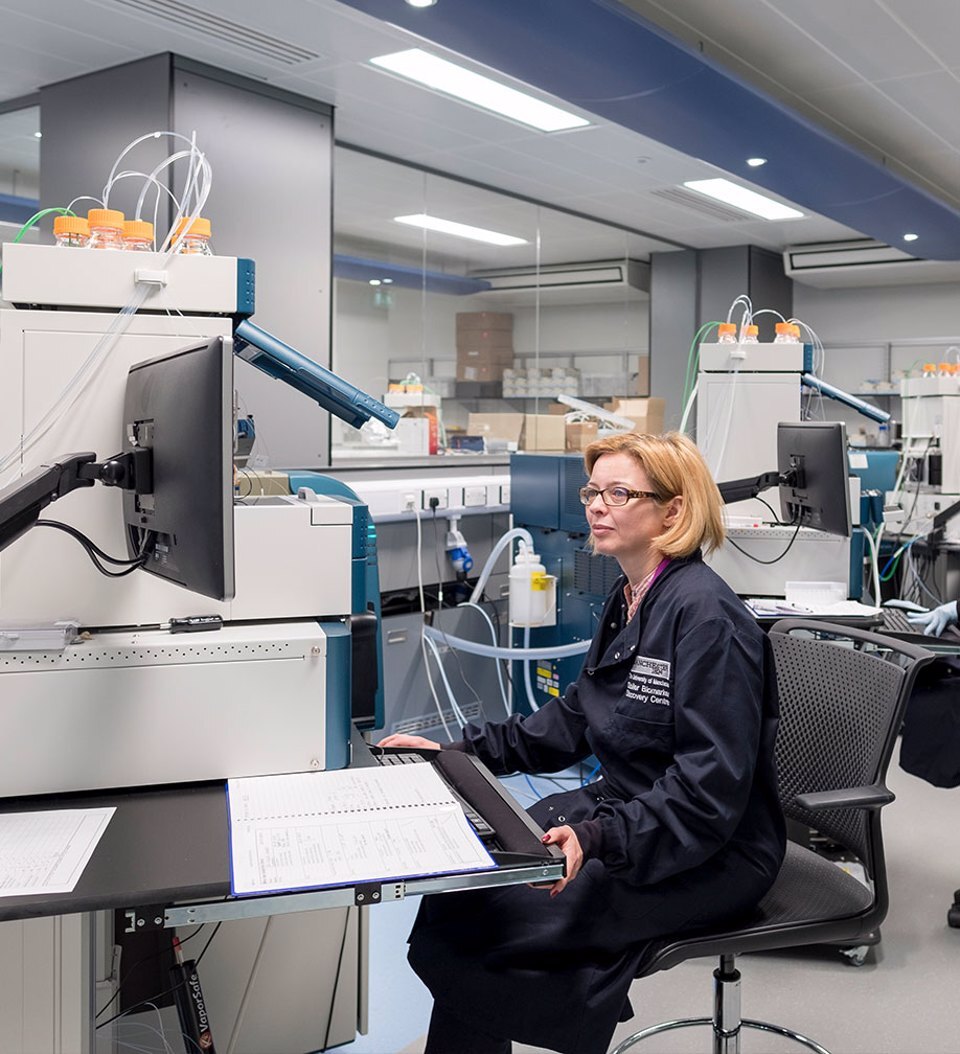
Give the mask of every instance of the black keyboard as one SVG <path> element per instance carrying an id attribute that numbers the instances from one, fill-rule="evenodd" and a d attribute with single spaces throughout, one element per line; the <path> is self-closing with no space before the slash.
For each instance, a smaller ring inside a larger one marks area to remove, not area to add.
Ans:
<path id="1" fill-rule="evenodd" d="M 445 779 L 444 781 L 449 790 L 457 800 L 481 841 L 488 841 L 496 838 L 496 831 L 473 806 L 463 798 Z M 388 753 L 375 753 L 376 760 L 382 765 L 401 765 L 419 763 L 425 763 L 429 760 L 418 754 L 404 752 Z M 435 769 L 442 780 L 444 775 Z"/>
<path id="2" fill-rule="evenodd" d="M 922 634 L 922 629 L 910 623 L 907 617 L 907 612 L 901 609 L 893 608 L 882 608 L 881 612 L 883 623 L 883 631 L 891 633 L 915 635 Z"/>

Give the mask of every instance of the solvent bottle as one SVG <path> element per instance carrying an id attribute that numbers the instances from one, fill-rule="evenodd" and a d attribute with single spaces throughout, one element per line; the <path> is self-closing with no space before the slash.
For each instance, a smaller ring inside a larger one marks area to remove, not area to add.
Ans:
<path id="1" fill-rule="evenodd" d="M 212 256 L 213 254 L 210 244 L 211 232 L 211 224 L 208 218 L 198 217 L 189 226 L 178 249 L 179 254 Z M 189 218 L 184 217 L 178 223 L 174 232 L 174 243 L 189 222 Z"/>
<path id="2" fill-rule="evenodd" d="M 718 326 L 718 343 L 723 344 L 737 344 L 736 329 L 736 325 L 733 323 L 720 323 Z"/>
<path id="3" fill-rule="evenodd" d="M 785 322 L 778 322 L 775 326 L 775 337 L 773 343 L 778 344 L 797 343 L 797 339 L 793 331 L 794 327 L 789 323 Z"/>
<path id="4" fill-rule="evenodd" d="M 741 343 L 746 344 L 755 344 L 759 343 L 759 326 L 752 324 L 744 326 L 741 338 Z"/>
<path id="5" fill-rule="evenodd" d="M 124 223 L 123 234 L 123 247 L 125 251 L 153 252 L 154 227 L 151 222 L 140 220 L 129 220 Z"/>
<path id="6" fill-rule="evenodd" d="M 87 247 L 90 234 L 88 221 L 82 217 L 65 215 L 60 215 L 55 217 L 53 224 L 53 230 L 56 245 L 62 247 Z"/>
<path id="7" fill-rule="evenodd" d="M 123 250 L 123 239 L 124 215 L 121 211 L 109 209 L 90 209 L 87 217 L 90 233 L 88 248 Z"/>

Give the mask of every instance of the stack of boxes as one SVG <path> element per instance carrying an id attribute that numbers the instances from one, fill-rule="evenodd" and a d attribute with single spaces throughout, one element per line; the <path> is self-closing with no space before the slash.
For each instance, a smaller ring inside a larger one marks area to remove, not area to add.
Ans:
<path id="1" fill-rule="evenodd" d="M 511 366 L 514 357 L 513 344 L 513 314 L 482 311 L 478 312 L 459 312 L 456 317 L 457 380 L 471 382 L 490 382 L 502 380 L 504 368 Z"/>
<path id="2" fill-rule="evenodd" d="M 520 397 L 555 397 L 560 394 L 575 396 L 579 395 L 579 370 L 571 367 L 510 367 L 503 370 L 503 398 Z"/>

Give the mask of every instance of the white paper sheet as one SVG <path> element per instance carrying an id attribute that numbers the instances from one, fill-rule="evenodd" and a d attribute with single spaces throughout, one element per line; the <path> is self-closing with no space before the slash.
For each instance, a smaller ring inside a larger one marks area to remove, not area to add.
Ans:
<path id="1" fill-rule="evenodd" d="M 0 815 L 0 897 L 63 893 L 73 890 L 116 809 L 112 807 L 100 808 L 39 811 Z"/>
<path id="2" fill-rule="evenodd" d="M 459 804 L 429 764 L 416 764 L 235 779 L 228 780 L 232 888 L 234 895 L 355 884 L 488 868 L 496 866 L 469 824 Z"/>

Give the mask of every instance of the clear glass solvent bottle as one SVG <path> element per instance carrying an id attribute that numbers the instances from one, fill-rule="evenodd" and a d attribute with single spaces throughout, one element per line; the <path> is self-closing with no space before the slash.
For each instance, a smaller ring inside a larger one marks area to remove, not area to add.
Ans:
<path id="1" fill-rule="evenodd" d="M 60 247 L 87 247 L 90 235 L 88 221 L 82 217 L 63 215 L 54 217 L 53 230 L 56 245 Z"/>
<path id="2" fill-rule="evenodd" d="M 90 233 L 88 248 L 123 250 L 123 230 L 125 218 L 123 212 L 110 209 L 90 209 L 87 217 Z"/>
<path id="3" fill-rule="evenodd" d="M 720 323 L 718 326 L 718 343 L 723 344 L 737 344 L 736 327 L 735 323 Z"/>
<path id="4" fill-rule="evenodd" d="M 797 343 L 798 339 L 794 332 L 794 327 L 790 323 L 784 322 L 778 322 L 775 326 L 775 335 L 773 343 L 778 344 L 792 343 Z"/>
<path id="5" fill-rule="evenodd" d="M 759 326 L 752 324 L 744 326 L 741 338 L 741 343 L 746 344 L 755 344 L 759 343 Z"/>
<path id="6" fill-rule="evenodd" d="M 189 226 L 178 249 L 179 254 L 214 256 L 210 242 L 212 232 L 210 220 L 202 217 L 197 217 Z M 189 218 L 183 218 L 178 223 L 174 232 L 174 242 L 189 222 Z"/>
<path id="7" fill-rule="evenodd" d="M 124 222 L 123 233 L 123 249 L 127 251 L 148 252 L 154 252 L 154 228 L 151 222 L 140 220 L 128 220 Z"/>

